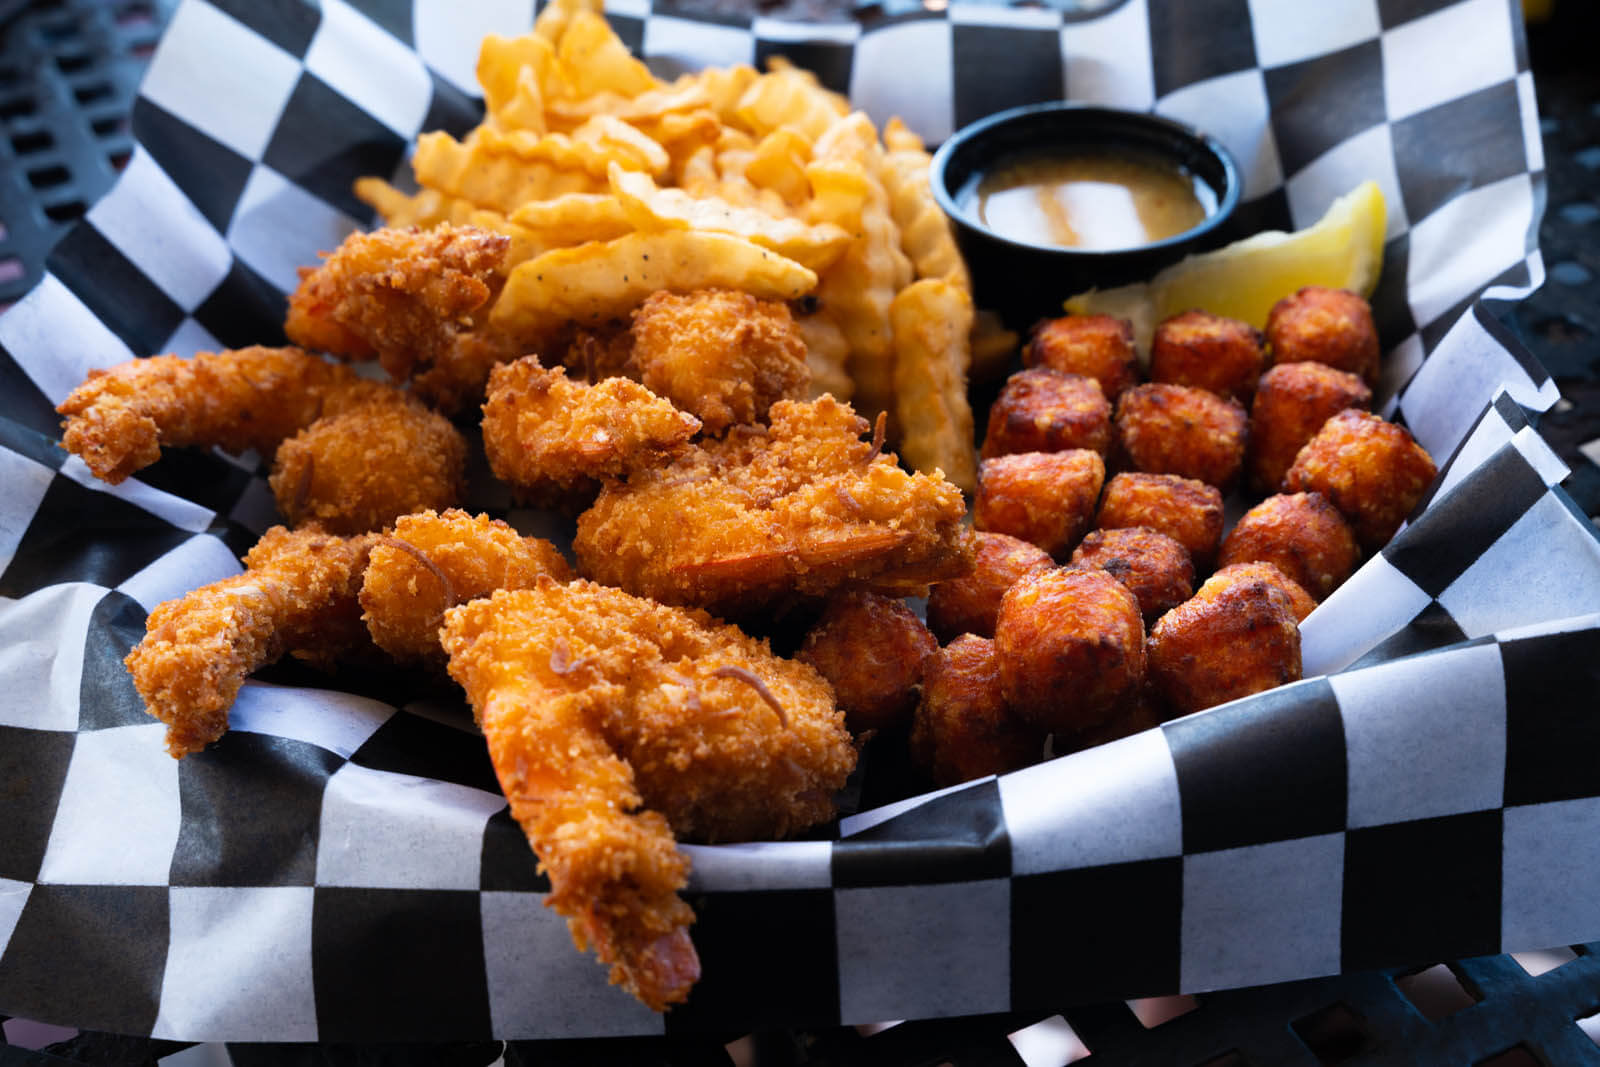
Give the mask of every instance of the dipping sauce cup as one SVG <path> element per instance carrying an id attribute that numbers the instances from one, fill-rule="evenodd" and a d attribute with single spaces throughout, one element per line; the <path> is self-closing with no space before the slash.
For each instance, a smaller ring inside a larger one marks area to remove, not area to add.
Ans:
<path id="1" fill-rule="evenodd" d="M 1221 244 L 1228 236 L 1225 224 L 1240 199 L 1241 181 L 1236 163 L 1220 142 L 1182 123 L 1145 113 L 1060 102 L 1019 107 L 984 118 L 957 131 L 934 154 L 929 177 L 936 200 L 952 221 L 959 246 L 971 270 L 977 306 L 997 311 L 1011 328 L 1025 330 L 1041 319 L 1061 316 L 1065 298 L 1093 287 L 1104 288 L 1146 279 L 1189 254 Z M 1190 226 L 1178 232 L 1147 237 L 1137 221 L 1183 215 L 1162 209 L 1174 186 L 1193 192 L 1196 203 L 1188 206 Z M 1141 200 L 1141 173 L 1154 170 L 1159 188 Z"/>

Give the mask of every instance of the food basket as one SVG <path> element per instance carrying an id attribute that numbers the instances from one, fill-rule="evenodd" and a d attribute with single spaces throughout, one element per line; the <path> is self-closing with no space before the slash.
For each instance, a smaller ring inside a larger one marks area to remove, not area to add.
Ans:
<path id="1" fill-rule="evenodd" d="M 1392 210 L 1383 280 L 1373 300 L 1387 352 L 1381 400 L 1440 460 L 1441 476 L 1408 527 L 1303 624 L 1307 680 L 1028 770 L 853 813 L 821 840 L 690 848 L 702 979 L 688 1005 L 657 1016 L 605 985 L 603 970 L 573 951 L 457 696 L 390 673 L 266 671 L 240 695 L 226 739 L 201 756 L 172 762 L 120 664 L 154 603 L 237 570 L 236 558 L 273 519 L 270 495 L 252 458 L 175 454 L 119 487 L 104 486 L 58 447 L 53 405 L 90 370 L 143 354 L 273 342 L 296 269 L 369 218 L 349 187 L 360 174 L 401 174 L 419 129 L 463 130 L 478 120 L 471 69 L 482 34 L 526 29 L 530 6 L 182 2 L 173 12 L 134 106 L 135 146 L 117 183 L 57 245 L 44 278 L 0 320 L 0 478 L 0 773 L 8 798 L 0 872 L 0 1012 L 94 1030 L 188 1042 L 462 1042 L 686 1034 L 694 1044 L 752 1031 L 823 1032 L 891 1019 L 954 1019 L 900 1034 L 992 1035 L 1072 1006 L 1367 972 L 1377 981 L 1435 962 L 1600 938 L 1600 776 L 1595 770 L 1600 542 L 1557 485 L 1567 470 L 1528 422 L 1556 401 L 1555 385 L 1492 313 L 1543 281 L 1536 241 L 1543 168 L 1521 24 L 1507 4 L 1349 2 L 1311 18 L 1300 5 L 1131 1 L 1082 21 L 1044 10 L 965 6 L 830 25 L 691 15 L 666 5 L 612 4 L 608 19 L 661 73 L 787 54 L 881 121 L 895 113 L 933 142 L 970 119 L 1012 105 L 1065 96 L 1164 112 L 1208 129 L 1235 151 L 1247 174 L 1242 229 L 1303 225 L 1359 180 L 1377 179 Z M 1127 1022 L 1084 1009 L 1074 1023 L 1109 1042 Z"/>

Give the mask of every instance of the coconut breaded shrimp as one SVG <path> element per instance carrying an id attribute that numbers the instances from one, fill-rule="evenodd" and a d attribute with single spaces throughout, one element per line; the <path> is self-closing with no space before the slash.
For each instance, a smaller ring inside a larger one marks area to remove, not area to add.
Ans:
<path id="1" fill-rule="evenodd" d="M 400 402 L 401 395 L 390 387 L 360 378 L 348 369 L 293 347 L 252 347 L 184 358 L 168 355 L 131 360 L 102 371 L 93 371 L 56 409 L 65 418 L 63 445 L 86 462 L 96 476 L 114 485 L 159 459 L 161 447 L 216 446 L 235 453 L 251 449 L 270 455 L 282 441 L 321 417 L 367 403 Z"/>
<path id="2" fill-rule="evenodd" d="M 563 367 L 545 369 L 534 356 L 494 368 L 484 406 L 483 430 L 486 455 L 496 476 L 522 489 L 569 489 L 596 478 L 620 476 L 649 467 L 662 465 L 684 450 L 701 422 L 632 380 L 611 377 L 593 385 L 569 379 Z"/>
<path id="3" fill-rule="evenodd" d="M 668 465 L 607 486 L 591 509 L 580 517 L 574 547 L 581 574 L 668 603 L 698 606 L 720 614 L 743 615 L 792 596 L 825 596 L 842 588 L 867 588 L 899 595 L 925 594 L 927 583 L 965 573 L 972 565 L 970 536 L 961 523 L 966 507 L 960 490 L 938 474 L 908 474 L 882 451 L 881 425 L 872 443 L 861 440 L 869 425 L 848 406 L 826 396 L 811 402 L 780 401 L 771 406 L 771 427 L 740 427 L 720 441 L 702 442 Z"/>
<path id="4" fill-rule="evenodd" d="M 313 531 L 291 531 L 281 526 L 270 529 L 245 558 L 246 571 L 160 604 L 147 618 L 147 634 L 124 660 L 149 713 L 168 725 L 167 750 L 176 758 L 202 749 L 226 732 L 228 711 L 247 675 L 296 649 L 307 649 L 312 659 L 332 659 L 354 635 L 349 623 L 372 540 L 369 536 L 348 539 Z"/>
<path id="5" fill-rule="evenodd" d="M 562 584 L 545 577 L 529 589 L 500 592 L 449 610 L 442 635 L 451 673 L 468 694 L 504 791 L 553 889 L 547 904 L 568 918 L 575 942 L 611 967 L 611 977 L 656 1011 L 686 998 L 700 968 L 686 929 L 694 917 L 678 893 L 687 883 L 688 862 L 675 846 L 673 832 L 710 840 L 773 836 L 805 828 L 832 817 L 832 797 L 854 765 L 855 753 L 826 683 L 809 667 L 773 656 L 766 645 L 700 612 L 672 608 L 584 581 Z"/>
<path id="6" fill-rule="evenodd" d="M 499 589 L 528 588 L 543 574 L 565 582 L 572 577 L 571 567 L 551 542 L 521 535 L 504 521 L 451 508 L 442 512 L 425 511 L 400 518 L 389 532 L 376 539 L 362 583 L 360 601 L 367 628 L 378 647 L 397 660 L 443 665 L 446 657 L 438 635 L 445 611 L 461 603 L 489 595 Z"/>
<path id="7" fill-rule="evenodd" d="M 389 228 L 353 233 L 317 267 L 302 268 L 300 286 L 290 296 L 285 331 L 292 341 L 350 359 L 377 359 L 395 380 L 406 380 L 419 364 L 426 368 L 450 353 L 458 334 L 473 326 L 472 316 L 488 306 L 503 280 L 497 275 L 510 243 L 504 235 L 468 226 L 442 225 L 432 229 Z"/>

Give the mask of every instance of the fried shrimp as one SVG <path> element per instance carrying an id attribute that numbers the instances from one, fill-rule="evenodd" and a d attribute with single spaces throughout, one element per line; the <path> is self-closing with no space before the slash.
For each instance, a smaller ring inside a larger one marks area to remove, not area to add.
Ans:
<path id="1" fill-rule="evenodd" d="M 692 448 L 668 467 L 637 473 L 626 484 L 610 483 L 579 521 L 574 546 L 580 571 L 589 578 L 672 604 L 691 605 L 726 614 L 744 614 L 790 596 L 824 596 L 845 587 L 866 587 L 895 595 L 921 594 L 930 582 L 964 573 L 971 567 L 970 537 L 960 522 L 966 508 L 960 490 L 938 474 L 908 474 L 883 452 L 879 435 L 872 444 L 860 439 L 869 426 L 847 406 L 826 395 L 813 402 L 780 401 L 771 408 L 772 427 L 750 427 Z"/>
<path id="2" fill-rule="evenodd" d="M 506 522 L 452 508 L 441 513 L 426 511 L 400 518 L 392 530 L 376 539 L 358 597 L 367 627 L 378 647 L 400 662 L 417 661 L 442 665 L 446 658 L 438 635 L 446 609 L 501 589 L 530 588 L 543 574 L 562 582 L 572 579 L 571 567 L 552 543 L 539 538 L 522 536 Z"/>
<path id="3" fill-rule="evenodd" d="M 318 419 L 362 404 L 401 401 L 398 391 L 360 378 L 349 370 L 295 348 L 252 347 L 184 358 L 167 355 L 127 361 L 104 371 L 93 371 L 56 409 L 65 416 L 63 444 L 100 478 L 115 485 L 160 458 L 161 447 L 215 446 L 234 453 L 252 449 L 269 456 L 281 442 Z"/>
<path id="4" fill-rule="evenodd" d="M 574 489 L 600 477 L 615 477 L 662 464 L 683 451 L 700 427 L 699 421 L 639 384 L 623 378 L 609 378 L 593 386 L 568 379 L 564 368 L 544 369 L 533 356 L 496 367 L 490 379 L 483 420 L 484 446 L 495 476 L 525 489 Z"/>
<path id="5" fill-rule="evenodd" d="M 292 531 L 274 526 L 244 559 L 247 570 L 159 605 L 147 618 L 147 635 L 124 660 L 149 714 L 168 724 L 167 749 L 176 758 L 200 750 L 226 732 L 228 711 L 247 675 L 297 649 L 311 649 L 321 658 L 331 657 L 361 638 L 357 593 L 373 539 L 369 536 L 347 539 L 312 531 Z"/>
<path id="6" fill-rule="evenodd" d="M 686 885 L 688 865 L 672 834 L 720 840 L 784 835 L 832 817 L 832 796 L 852 769 L 856 755 L 827 685 L 810 667 L 773 656 L 766 645 L 699 612 L 671 608 L 591 583 L 541 580 L 531 589 L 499 592 L 448 611 L 443 636 L 451 674 L 466 689 L 504 792 L 553 888 L 547 904 L 568 918 L 575 942 L 611 967 L 611 978 L 656 1011 L 686 999 L 700 966 L 687 930 L 694 916 L 677 892 Z"/>
<path id="7" fill-rule="evenodd" d="M 805 398 L 810 380 L 805 342 L 786 305 L 732 290 L 710 289 L 683 295 L 662 291 L 653 294 L 634 312 L 632 361 L 644 386 L 701 419 L 707 433 L 717 435 L 731 425 L 763 421 L 775 400 Z"/>
<path id="8" fill-rule="evenodd" d="M 350 359 L 376 359 L 395 380 L 404 380 L 450 356 L 459 335 L 471 326 L 473 315 L 485 309 L 503 281 L 497 274 L 511 241 L 504 235 L 472 227 L 443 225 L 429 230 L 384 228 L 367 233 L 353 233 L 316 268 L 302 268 L 300 285 L 290 297 L 285 332 L 296 343 Z"/>
<path id="9" fill-rule="evenodd" d="M 381 529 L 400 516 L 419 510 L 447 508 L 460 502 L 465 490 L 466 441 L 447 419 L 414 403 L 371 403 L 318 420 L 280 446 L 269 481 L 280 511 L 294 527 L 312 523 L 327 532 L 348 535 Z"/>

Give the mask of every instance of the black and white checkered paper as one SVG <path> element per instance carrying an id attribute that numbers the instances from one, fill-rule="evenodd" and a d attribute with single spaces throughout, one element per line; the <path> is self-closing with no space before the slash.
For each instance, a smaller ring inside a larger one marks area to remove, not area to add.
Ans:
<path id="1" fill-rule="evenodd" d="M 901 113 L 932 142 L 993 109 L 1063 97 L 1157 110 L 1216 133 L 1242 161 L 1250 225 L 1302 226 L 1360 180 L 1376 178 L 1390 203 L 1386 269 L 1374 303 L 1390 353 L 1383 399 L 1446 464 L 1424 511 L 1304 624 L 1308 680 L 1045 765 L 844 819 L 836 840 L 689 848 L 703 977 L 688 1004 L 659 1017 L 605 984 L 603 970 L 574 951 L 458 699 L 367 674 L 321 679 L 279 668 L 245 685 L 221 743 L 176 763 L 120 665 L 155 603 L 238 570 L 237 557 L 274 515 L 252 461 L 181 452 L 114 488 L 60 450 L 53 406 L 92 369 L 140 355 L 274 341 L 295 270 L 368 218 L 349 190 L 355 176 L 401 173 L 418 130 L 471 126 L 477 40 L 530 25 L 532 0 L 485 4 L 185 1 L 155 55 L 134 116 L 139 145 L 118 185 L 59 246 L 46 277 L 0 324 L 0 1011 L 63 1024 L 184 1040 L 406 1041 L 648 1034 L 979 1013 L 1256 983 L 1600 938 L 1600 716 L 1600 541 L 1556 485 L 1566 472 L 1527 421 L 1556 400 L 1553 384 L 1477 299 L 1514 299 L 1543 281 L 1536 238 L 1544 164 L 1515 0 L 1133 1 L 1093 20 L 983 6 L 837 27 L 697 18 L 619 0 L 607 17 L 662 72 L 790 54 L 880 120 Z"/>

